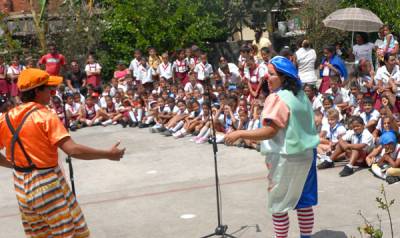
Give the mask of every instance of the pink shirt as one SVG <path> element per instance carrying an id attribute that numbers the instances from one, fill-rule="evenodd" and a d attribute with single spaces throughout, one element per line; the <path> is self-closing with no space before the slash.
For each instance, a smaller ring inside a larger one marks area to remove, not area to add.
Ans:
<path id="1" fill-rule="evenodd" d="M 289 108 L 287 106 L 280 98 L 276 93 L 271 93 L 266 99 L 264 103 L 264 108 L 261 115 L 262 117 L 262 122 L 264 126 L 266 126 L 268 121 L 272 121 L 275 124 L 280 128 L 285 128 L 288 122 L 290 114 Z"/>

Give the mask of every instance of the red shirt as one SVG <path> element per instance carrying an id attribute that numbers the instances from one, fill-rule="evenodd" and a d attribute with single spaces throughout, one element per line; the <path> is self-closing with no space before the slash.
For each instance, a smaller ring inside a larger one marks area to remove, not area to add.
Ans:
<path id="1" fill-rule="evenodd" d="M 65 58 L 62 54 L 55 53 L 57 54 L 51 54 L 49 53 L 45 55 L 40 59 L 39 64 L 45 64 L 46 68 L 46 72 L 50 74 L 51 75 L 58 76 L 60 72 L 61 66 L 66 65 Z"/>

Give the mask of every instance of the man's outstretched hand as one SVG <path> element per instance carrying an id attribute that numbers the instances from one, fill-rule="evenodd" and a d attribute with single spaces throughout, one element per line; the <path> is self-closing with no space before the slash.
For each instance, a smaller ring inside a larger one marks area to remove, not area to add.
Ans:
<path id="1" fill-rule="evenodd" d="M 120 161 L 124 155 L 126 149 L 125 148 L 119 149 L 118 147 L 120 144 L 120 142 L 118 142 L 109 150 L 109 154 L 108 159 L 111 160 L 116 161 Z"/>

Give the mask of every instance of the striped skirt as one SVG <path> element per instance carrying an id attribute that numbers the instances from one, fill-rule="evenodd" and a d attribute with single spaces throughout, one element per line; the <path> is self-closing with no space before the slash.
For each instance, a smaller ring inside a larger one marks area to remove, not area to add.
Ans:
<path id="1" fill-rule="evenodd" d="M 31 172 L 19 172 L 14 170 L 14 185 L 24 228 L 27 237 L 34 238 L 74 238 L 89 237 L 89 232 L 83 214 L 62 173 L 59 167 L 53 169 L 39 170 L 35 170 Z"/>

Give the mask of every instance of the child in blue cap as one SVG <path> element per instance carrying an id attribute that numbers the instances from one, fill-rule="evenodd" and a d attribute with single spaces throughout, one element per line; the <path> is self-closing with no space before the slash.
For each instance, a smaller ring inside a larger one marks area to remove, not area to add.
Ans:
<path id="1" fill-rule="evenodd" d="M 387 131 L 382 134 L 380 138 L 380 145 L 370 153 L 367 158 L 367 162 L 371 164 L 371 169 L 374 174 L 378 177 L 385 179 L 390 183 L 396 182 L 400 180 L 400 144 L 397 143 L 397 138 L 395 133 L 391 131 Z"/>
<path id="2" fill-rule="evenodd" d="M 302 89 L 297 70 L 291 61 L 281 56 L 275 56 L 268 66 L 269 75 L 268 86 L 271 93 L 265 101 L 261 119 L 263 127 L 255 130 L 238 130 L 225 135 L 225 142 L 231 144 L 241 138 L 248 140 L 261 140 L 261 153 L 266 156 L 266 162 L 269 169 L 268 206 L 269 210 L 272 214 L 275 233 L 278 238 L 288 237 L 289 225 L 288 211 L 293 209 L 297 210 L 301 236 L 303 238 L 311 238 L 314 222 L 313 208 L 317 203 L 316 148 L 319 143 L 319 139 L 314 122 L 314 115 L 311 104 Z"/>

